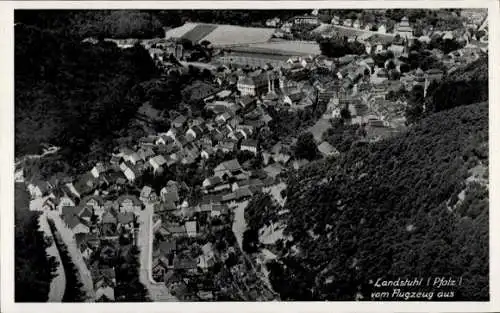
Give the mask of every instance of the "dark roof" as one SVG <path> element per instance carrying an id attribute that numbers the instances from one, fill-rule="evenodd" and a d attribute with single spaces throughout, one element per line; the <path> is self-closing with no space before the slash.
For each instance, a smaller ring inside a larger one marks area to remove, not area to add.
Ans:
<path id="1" fill-rule="evenodd" d="M 257 147 L 257 141 L 252 139 L 247 139 L 242 141 L 241 146 L 244 146 Z"/>
<path id="2" fill-rule="evenodd" d="M 128 212 L 124 213 L 118 213 L 117 218 L 118 222 L 121 224 L 126 224 L 130 223 L 134 221 L 134 214 L 131 212 Z"/>
<path id="3" fill-rule="evenodd" d="M 176 242 L 174 241 L 162 241 L 159 246 L 159 250 L 160 250 L 162 255 L 166 255 L 169 254 L 173 252 L 177 249 Z"/>
<path id="4" fill-rule="evenodd" d="M 102 223 L 116 224 L 117 223 L 117 219 L 114 215 L 109 212 L 105 212 L 102 217 Z"/>
<path id="5" fill-rule="evenodd" d="M 178 270 L 179 269 L 195 269 L 197 266 L 197 260 L 192 258 L 185 254 L 186 255 L 177 255 L 174 259 L 174 268 Z"/>

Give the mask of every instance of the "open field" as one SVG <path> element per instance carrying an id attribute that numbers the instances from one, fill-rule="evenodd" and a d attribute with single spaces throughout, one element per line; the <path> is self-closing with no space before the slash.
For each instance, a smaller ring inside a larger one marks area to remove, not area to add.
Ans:
<path id="1" fill-rule="evenodd" d="M 249 44 L 266 42 L 270 40 L 275 30 L 268 28 L 257 28 L 245 27 L 229 25 L 217 25 L 217 28 L 210 33 L 206 37 L 202 38 L 211 42 L 213 46 L 220 47 Z"/>

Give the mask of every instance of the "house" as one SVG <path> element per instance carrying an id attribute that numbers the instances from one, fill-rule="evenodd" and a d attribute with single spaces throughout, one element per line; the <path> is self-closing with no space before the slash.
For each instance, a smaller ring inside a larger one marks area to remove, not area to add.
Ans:
<path id="1" fill-rule="evenodd" d="M 233 152 L 235 149 L 235 143 L 231 141 L 223 141 L 215 146 L 215 149 L 218 150 L 223 151 L 221 152 L 226 153 Z"/>
<path id="2" fill-rule="evenodd" d="M 61 214 L 62 219 L 68 228 L 75 234 L 81 233 L 85 234 L 90 232 L 90 229 L 83 219 L 80 218 L 79 214 L 81 211 L 81 207 L 63 207 L 62 212 L 62 216 Z"/>
<path id="3" fill-rule="evenodd" d="M 152 148 L 148 147 L 149 148 L 143 148 L 138 151 L 138 153 L 142 160 L 146 162 L 147 161 L 148 161 L 150 157 L 154 156 L 154 152 Z"/>
<path id="4" fill-rule="evenodd" d="M 167 181 L 167 186 L 162 188 L 160 192 L 160 196 L 163 202 L 172 202 L 176 204 L 180 201 L 179 197 L 178 192 L 179 187 L 177 182 L 172 181 Z"/>
<path id="5" fill-rule="evenodd" d="M 137 152 L 133 152 L 129 154 L 123 156 L 123 158 L 125 162 L 129 162 L 134 165 L 141 160 L 141 159 L 138 153 Z"/>
<path id="6" fill-rule="evenodd" d="M 335 156 L 339 154 L 339 152 L 331 145 L 328 142 L 324 141 L 319 145 L 318 144 L 318 149 L 323 156 L 326 157 L 331 156 Z"/>
<path id="7" fill-rule="evenodd" d="M 86 222 L 88 222 L 85 224 L 89 224 L 92 216 L 93 216 L 93 209 L 90 207 L 86 206 L 82 208 L 81 207 L 80 213 L 79 211 L 78 216 Z"/>
<path id="8" fill-rule="evenodd" d="M 98 162 L 91 170 L 91 175 L 92 173 L 93 177 L 98 178 L 102 173 L 106 172 L 106 167 L 100 162 Z"/>
<path id="9" fill-rule="evenodd" d="M 360 27 L 361 29 L 361 21 L 358 19 L 357 19 L 353 22 L 352 27 L 359 29 Z"/>
<path id="10" fill-rule="evenodd" d="M 153 189 L 149 186 L 144 186 L 141 191 L 140 196 L 140 200 L 144 202 L 144 203 L 149 202 L 154 202 L 157 200 L 157 196 Z"/>
<path id="11" fill-rule="evenodd" d="M 203 159 L 208 159 L 215 154 L 215 150 L 211 146 L 207 146 L 203 148 L 200 154 Z"/>
<path id="12" fill-rule="evenodd" d="M 103 214 L 101 224 L 101 232 L 103 236 L 113 236 L 116 234 L 118 221 L 116 217 L 111 213 L 111 212 L 107 211 Z"/>
<path id="13" fill-rule="evenodd" d="M 303 16 L 298 16 L 294 17 L 293 22 L 296 25 L 300 25 L 304 24 L 309 25 L 319 25 L 320 23 L 318 16 L 312 15 L 301 15 Z"/>
<path id="14" fill-rule="evenodd" d="M 57 209 L 60 214 L 62 214 L 62 208 L 65 207 L 73 207 L 75 206 L 75 202 L 69 197 L 66 195 L 63 196 L 59 198 L 59 202 L 57 206 Z"/>
<path id="15" fill-rule="evenodd" d="M 215 122 L 216 122 L 220 124 L 226 123 L 230 118 L 231 120 L 232 115 L 229 112 L 225 112 L 221 114 L 220 113 L 217 117 L 216 115 Z"/>
<path id="16" fill-rule="evenodd" d="M 50 190 L 50 187 L 48 183 L 44 181 L 39 180 L 28 184 L 27 187 L 30 194 L 33 199 L 40 198 L 48 194 Z"/>
<path id="17" fill-rule="evenodd" d="M 227 215 L 229 214 L 229 209 L 227 205 L 225 204 L 213 204 L 210 213 L 211 218 L 216 217 Z"/>
<path id="18" fill-rule="evenodd" d="M 258 144 L 256 140 L 248 139 L 246 139 L 242 141 L 240 148 L 241 151 L 248 151 L 256 155 L 257 153 L 258 148 Z"/>
<path id="19" fill-rule="evenodd" d="M 251 106 L 256 103 L 256 99 L 254 97 L 247 95 L 242 97 L 238 100 L 238 103 L 242 108 L 247 109 Z"/>
<path id="20" fill-rule="evenodd" d="M 172 126 L 175 128 L 179 129 L 185 126 L 186 122 L 187 122 L 187 118 L 185 117 L 186 116 L 180 115 L 172 121 Z"/>
<path id="21" fill-rule="evenodd" d="M 95 295 L 96 302 L 106 302 L 115 300 L 114 289 L 116 286 L 116 277 L 114 268 L 106 268 L 102 269 L 99 269 L 97 275 L 93 275 Z"/>
<path id="22" fill-rule="evenodd" d="M 233 160 L 226 161 L 219 164 L 214 170 L 214 176 L 217 176 L 221 178 L 227 177 L 231 177 L 238 174 L 242 172 L 242 168 L 237 159 L 231 159 Z"/>
<path id="23" fill-rule="evenodd" d="M 383 24 L 379 26 L 377 32 L 381 34 L 386 34 L 387 32 L 386 26 Z"/>
<path id="24" fill-rule="evenodd" d="M 394 54 L 394 57 L 398 58 L 404 54 L 406 50 L 406 48 L 404 45 L 396 44 L 392 44 L 386 49 Z"/>
<path id="25" fill-rule="evenodd" d="M 184 225 L 176 224 L 172 224 L 168 225 L 163 225 L 160 229 L 164 228 L 164 232 L 169 236 L 175 238 L 184 237 L 187 235 L 185 226 Z"/>
<path id="26" fill-rule="evenodd" d="M 146 136 L 148 137 L 143 137 L 139 139 L 139 145 L 142 147 L 149 147 L 154 146 L 156 141 L 156 137 L 152 136 Z"/>
<path id="27" fill-rule="evenodd" d="M 396 34 L 399 34 L 401 38 L 409 38 L 407 39 L 413 38 L 413 28 L 409 25 L 409 21 L 408 17 L 404 16 L 401 20 L 401 21 L 397 26 L 396 24 L 395 30 Z"/>
<path id="28" fill-rule="evenodd" d="M 119 212 L 125 213 L 128 212 L 137 212 L 141 211 L 142 207 L 142 203 L 141 202 L 136 196 L 130 195 L 122 195 L 115 201 L 118 203 L 119 207 Z"/>
<path id="29" fill-rule="evenodd" d="M 340 24 L 340 20 L 339 16 L 335 15 L 334 15 L 331 21 L 331 24 L 335 25 L 339 25 Z"/>
<path id="30" fill-rule="evenodd" d="M 92 195 L 87 197 L 86 197 L 81 200 L 80 203 L 89 207 L 94 214 L 101 218 L 104 213 L 105 209 L 104 208 L 104 201 L 102 197 L 100 196 Z"/>
<path id="31" fill-rule="evenodd" d="M 196 259 L 192 258 L 187 254 L 177 254 L 174 258 L 173 264 L 174 270 L 184 270 L 190 272 L 196 271 L 197 267 L 197 263 Z"/>
<path id="32" fill-rule="evenodd" d="M 122 161 L 122 157 L 119 155 L 112 155 L 110 162 L 113 165 L 117 165 Z"/>
<path id="33" fill-rule="evenodd" d="M 123 162 L 120 164 L 120 168 L 125 176 L 129 182 L 133 182 L 136 179 L 141 176 L 141 173 L 135 165 L 133 164 L 127 161 L 128 162 Z"/>
<path id="34" fill-rule="evenodd" d="M 214 300 L 214 295 L 213 291 L 207 291 L 201 290 L 197 292 L 197 294 L 198 298 L 202 301 L 210 301 Z"/>
<path id="35" fill-rule="evenodd" d="M 170 128 L 165 135 L 169 137 L 173 140 L 175 141 L 176 139 L 177 133 L 177 129 L 175 128 Z"/>
<path id="36" fill-rule="evenodd" d="M 161 155 L 157 155 L 157 156 L 150 158 L 149 161 L 150 164 L 153 168 L 154 172 L 158 172 L 166 162 L 165 158 Z"/>
<path id="37" fill-rule="evenodd" d="M 161 256 L 168 256 L 172 254 L 175 254 L 177 250 L 177 245 L 175 240 L 171 240 L 167 241 L 163 241 L 159 244 L 158 249 L 160 253 Z"/>
<path id="38" fill-rule="evenodd" d="M 195 139 L 198 138 L 199 138 L 203 135 L 204 131 L 201 126 L 197 125 L 190 127 L 186 133 L 186 136 L 188 136 L 188 135 Z"/>
<path id="39" fill-rule="evenodd" d="M 354 26 L 353 25 L 352 19 L 345 19 L 343 22 L 343 26 L 350 27 Z"/>
<path id="40" fill-rule="evenodd" d="M 134 213 L 130 212 L 121 212 L 116 215 L 117 221 L 118 229 L 122 229 L 126 231 L 129 231 L 133 229 L 134 225 Z"/>
<path id="41" fill-rule="evenodd" d="M 299 91 L 295 91 L 291 92 L 284 96 L 283 101 L 285 103 L 291 106 L 295 105 L 299 103 L 303 96 L 303 95 L 302 91 L 298 90 Z"/>
<path id="42" fill-rule="evenodd" d="M 174 142 L 174 138 L 170 137 L 172 136 L 166 136 L 168 135 L 164 134 L 160 136 L 159 136 L 155 143 L 157 145 L 166 145 L 171 143 Z"/>
<path id="43" fill-rule="evenodd" d="M 186 221 L 184 227 L 185 225 L 187 236 L 190 237 L 196 237 L 198 234 L 198 225 L 196 220 L 192 221 Z"/>
<path id="44" fill-rule="evenodd" d="M 214 177 L 209 177 L 204 180 L 202 184 L 202 187 L 206 189 L 209 189 L 214 187 L 222 183 L 223 181 L 221 177 L 217 176 L 212 176 Z"/>

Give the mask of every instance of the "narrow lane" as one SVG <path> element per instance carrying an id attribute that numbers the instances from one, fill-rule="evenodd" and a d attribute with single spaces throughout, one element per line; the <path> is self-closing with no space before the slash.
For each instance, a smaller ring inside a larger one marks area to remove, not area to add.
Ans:
<path id="1" fill-rule="evenodd" d="M 55 244 L 53 235 L 50 229 L 47 218 L 46 214 L 41 214 L 39 217 L 39 224 L 40 230 L 44 232 L 44 236 L 48 238 L 51 242 L 51 245 L 46 249 L 47 255 L 55 258 L 58 263 L 56 271 L 56 277 L 53 278 L 50 285 L 50 289 L 48 297 L 48 302 L 62 302 L 66 286 L 66 278 L 62 261 L 58 250 Z"/>

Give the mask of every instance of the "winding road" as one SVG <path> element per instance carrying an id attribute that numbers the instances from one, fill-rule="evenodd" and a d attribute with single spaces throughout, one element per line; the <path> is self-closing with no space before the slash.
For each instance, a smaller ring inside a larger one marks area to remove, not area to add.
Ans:
<path id="1" fill-rule="evenodd" d="M 41 214 L 39 217 L 39 224 L 40 230 L 44 232 L 44 236 L 50 238 L 51 244 L 46 250 L 48 256 L 54 257 L 58 263 L 56 271 L 56 276 L 52 280 L 50 285 L 50 289 L 48 297 L 48 302 L 62 302 L 63 297 L 65 292 L 66 284 L 66 278 L 62 261 L 58 250 L 55 244 L 53 235 L 48 223 L 47 216 L 46 214 Z"/>

